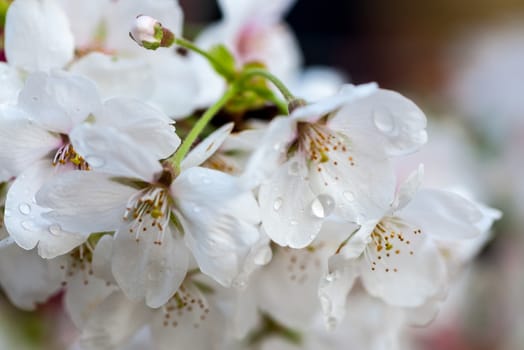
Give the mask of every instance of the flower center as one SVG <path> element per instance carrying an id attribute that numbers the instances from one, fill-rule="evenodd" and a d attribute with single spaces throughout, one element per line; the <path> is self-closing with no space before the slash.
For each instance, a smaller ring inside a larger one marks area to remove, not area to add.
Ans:
<path id="1" fill-rule="evenodd" d="M 398 260 L 403 254 L 414 255 L 417 243 L 420 243 L 420 237 L 423 232 L 419 229 L 413 228 L 405 223 L 400 219 L 395 217 L 387 217 L 380 221 L 375 227 L 370 237 L 370 242 L 367 247 L 365 253 L 370 262 L 372 271 L 377 271 L 377 269 L 381 269 L 386 272 L 398 272 Z"/>
<path id="2" fill-rule="evenodd" d="M 355 160 L 348 141 L 342 136 L 333 132 L 327 127 L 319 123 L 311 123 L 301 122 L 297 124 L 298 138 L 298 150 L 304 152 L 311 163 L 318 164 L 326 163 L 331 161 L 337 167 L 340 161 L 346 161 L 351 166 L 355 166 Z M 337 155 L 334 154 L 336 151 Z"/>
<path id="3" fill-rule="evenodd" d="M 152 231 L 157 234 L 154 244 L 161 245 L 164 233 L 168 223 L 170 215 L 170 209 L 169 196 L 167 188 L 157 185 L 151 185 L 133 196 L 128 202 L 126 210 L 123 219 L 130 222 L 129 232 L 135 235 L 137 242 L 140 240 L 140 235 Z"/>
<path id="4" fill-rule="evenodd" d="M 53 167 L 58 165 L 62 166 L 68 164 L 72 164 L 76 168 L 80 170 L 91 170 L 89 165 L 84 158 L 79 155 L 74 149 L 70 142 L 67 142 L 59 148 L 56 152 L 52 162 Z"/>
<path id="5" fill-rule="evenodd" d="M 92 263 L 94 250 L 90 243 L 86 242 L 73 250 L 69 253 L 64 263 L 60 265 L 60 269 L 65 272 L 65 278 L 62 283 L 63 287 L 67 285 L 67 281 L 73 278 L 77 273 L 81 275 L 84 285 L 88 285 L 90 277 L 93 275 Z"/>
<path id="6" fill-rule="evenodd" d="M 206 298 L 202 295 L 198 289 L 193 286 L 191 282 L 185 282 L 180 287 L 173 297 L 163 306 L 162 310 L 164 314 L 164 318 L 163 325 L 166 327 L 171 326 L 175 328 L 182 324 L 187 325 L 192 325 L 193 328 L 200 328 L 201 323 L 205 321 L 210 311 Z"/>

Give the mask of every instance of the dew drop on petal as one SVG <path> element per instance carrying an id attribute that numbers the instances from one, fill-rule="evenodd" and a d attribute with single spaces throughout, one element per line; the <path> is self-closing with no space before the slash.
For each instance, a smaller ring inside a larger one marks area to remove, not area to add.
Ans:
<path id="1" fill-rule="evenodd" d="M 331 273 L 327 275 L 325 279 L 326 279 L 327 282 L 333 282 L 337 280 L 338 278 L 338 274 L 336 273 Z"/>
<path id="2" fill-rule="evenodd" d="M 275 151 L 279 151 L 281 148 L 281 144 L 279 143 L 275 143 L 277 144 L 274 144 L 273 148 Z"/>
<path id="3" fill-rule="evenodd" d="M 104 166 L 105 164 L 105 162 L 103 158 L 96 156 L 86 156 L 86 161 L 90 166 L 94 168 L 98 168 Z"/>
<path id="4" fill-rule="evenodd" d="M 276 211 L 280 210 L 280 209 L 282 206 L 283 201 L 281 197 L 279 197 L 274 201 L 273 205 L 273 209 Z"/>
<path id="5" fill-rule="evenodd" d="M 28 220 L 21 222 L 21 225 L 25 230 L 30 231 L 36 231 L 37 229 L 37 227 L 33 221 Z"/>
<path id="6" fill-rule="evenodd" d="M 329 195 L 321 194 L 312 201 L 311 206 L 311 214 L 315 217 L 320 218 L 324 218 L 330 215 L 333 211 L 335 207 L 335 202 L 333 198 Z"/>
<path id="7" fill-rule="evenodd" d="M 56 224 L 53 224 L 49 226 L 48 231 L 53 235 L 59 235 L 61 233 L 61 229 L 60 225 Z"/>
<path id="8" fill-rule="evenodd" d="M 29 204 L 25 203 L 21 203 L 18 208 L 21 214 L 26 215 L 30 214 L 31 210 L 31 206 Z"/>
<path id="9" fill-rule="evenodd" d="M 349 201 L 350 201 L 350 202 L 354 200 L 354 194 L 350 191 L 344 191 L 343 194 L 344 198 Z"/>
<path id="10" fill-rule="evenodd" d="M 391 134 L 394 129 L 394 121 L 391 115 L 386 111 L 374 111 L 374 115 L 373 117 L 374 123 L 378 130 L 384 133 Z"/>

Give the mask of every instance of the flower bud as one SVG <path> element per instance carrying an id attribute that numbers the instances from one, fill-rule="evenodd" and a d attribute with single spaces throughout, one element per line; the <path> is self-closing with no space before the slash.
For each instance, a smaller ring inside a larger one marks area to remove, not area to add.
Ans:
<path id="1" fill-rule="evenodd" d="M 143 15 L 138 15 L 129 34 L 131 38 L 141 46 L 147 49 L 154 50 L 160 47 L 170 47 L 174 42 L 174 34 L 169 30 L 163 27 L 159 21 L 149 16 Z"/>

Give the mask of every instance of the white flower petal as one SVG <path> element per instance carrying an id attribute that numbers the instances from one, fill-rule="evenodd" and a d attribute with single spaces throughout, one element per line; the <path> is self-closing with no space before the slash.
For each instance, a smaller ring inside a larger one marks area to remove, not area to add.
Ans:
<path id="1" fill-rule="evenodd" d="M 97 52 L 93 52 L 81 58 L 72 65 L 69 70 L 74 73 L 83 75 L 94 81 L 100 90 L 101 95 L 105 98 L 109 98 L 119 96 L 134 98 L 148 99 L 152 94 L 151 90 L 154 85 L 154 81 L 152 75 L 152 67 L 148 62 L 142 59 L 138 59 L 123 57 L 117 57 Z"/>
<path id="2" fill-rule="evenodd" d="M 113 249 L 112 271 L 115 278 L 124 293 L 132 300 L 140 300 L 144 298 L 148 307 L 157 308 L 165 304 L 176 292 L 186 275 L 188 264 L 188 252 L 182 240 L 176 239 L 171 232 L 169 228 L 165 228 L 162 244 L 154 244 L 158 237 L 154 228 L 140 235 L 139 241 L 135 239 L 135 234 L 130 234 L 128 226 L 124 225 L 116 234 Z M 145 218 L 144 228 L 150 224 Z"/>
<path id="3" fill-rule="evenodd" d="M 366 135 L 382 146 L 386 154 L 393 156 L 407 154 L 415 151 L 427 141 L 426 124 L 426 118 L 422 111 L 410 100 L 395 92 L 383 89 L 379 89 L 367 96 L 362 96 L 343 106 L 330 120 L 327 124 L 334 129 L 341 130 L 345 133 L 354 137 L 357 134 Z"/>
<path id="4" fill-rule="evenodd" d="M 152 72 L 154 83 L 152 91 L 152 96 L 147 100 L 152 104 L 174 119 L 186 118 L 196 108 L 198 95 L 202 88 L 198 80 L 198 75 L 190 58 L 174 55 L 168 50 L 160 52 L 156 53 L 156 56 L 150 56 L 149 63 L 152 68 Z"/>
<path id="5" fill-rule="evenodd" d="M 65 230 L 87 234 L 99 232 L 115 231 L 121 224 L 128 200 L 137 190 L 112 180 L 111 176 L 106 174 L 87 171 L 71 171 L 55 177 L 46 183 L 39 191 L 36 196 L 38 204 L 51 210 L 42 215 L 50 221 L 59 225 Z"/>
<path id="6" fill-rule="evenodd" d="M 62 141 L 57 135 L 53 135 L 30 120 L 24 112 L 14 107 L 2 106 L 0 109 L 0 166 L 5 172 L 10 177 L 16 176 L 29 167 L 35 162 L 47 156 L 52 150 L 56 149 L 60 146 Z"/>
<path id="7" fill-rule="evenodd" d="M 189 152 L 181 164 L 181 169 L 184 170 L 191 167 L 198 166 L 205 162 L 208 158 L 212 156 L 223 143 L 230 134 L 234 126 L 234 123 L 229 123 L 224 125 L 212 133 Z"/>
<path id="8" fill-rule="evenodd" d="M 95 45 L 96 35 L 102 31 L 101 30 L 103 25 L 102 16 L 108 2 L 110 1 L 104 0 L 94 0 L 78 2 L 74 2 L 67 0 L 59 0 L 60 5 L 67 15 L 70 21 L 70 27 L 74 35 L 75 42 L 75 46 L 80 49 L 87 48 L 91 45 Z"/>
<path id="9" fill-rule="evenodd" d="M 93 82 L 81 76 L 74 75 L 70 73 L 61 71 L 54 71 L 50 74 L 39 72 L 33 73 L 27 78 L 26 83 L 19 96 L 19 106 L 28 113 L 33 120 L 38 124 L 48 130 L 64 134 L 68 134 L 74 126 L 84 121 L 90 114 L 95 113 L 100 107 L 100 100 L 97 89 Z"/>
<path id="10" fill-rule="evenodd" d="M 304 179 L 308 176 L 305 161 L 302 157 L 295 156 L 280 167 L 270 181 L 262 184 L 259 191 L 259 199 L 263 226 L 269 237 L 279 245 L 295 248 L 304 248 L 314 240 L 320 230 L 324 218 L 327 213 L 321 202 L 319 209 L 316 208 L 318 199 L 310 186 L 310 182 Z"/>
<path id="11" fill-rule="evenodd" d="M 421 306 L 414 308 L 408 308 L 404 309 L 405 311 L 406 323 L 411 326 L 416 326 L 421 327 L 428 326 L 431 322 L 435 320 L 440 310 L 440 304 L 442 304 L 442 297 L 437 297 L 430 300 Z"/>
<path id="12" fill-rule="evenodd" d="M 298 108 L 294 111 L 292 113 L 290 117 L 298 121 L 315 122 L 321 118 L 333 113 L 346 104 L 354 103 L 354 101 L 372 95 L 377 89 L 377 85 L 374 83 L 369 83 L 356 86 L 348 84 L 344 85 L 339 93 L 333 96 L 321 100 L 321 101 Z"/>
<path id="13" fill-rule="evenodd" d="M 138 145 L 128 136 L 119 132 L 113 128 L 105 127 L 105 128 L 88 125 L 82 125 L 75 128 L 70 135 L 70 139 L 76 151 L 81 154 L 93 169 L 109 173 L 118 176 L 141 179 L 147 182 L 153 182 L 156 174 L 162 172 L 162 167 L 155 156 L 151 154 L 145 149 Z"/>
<path id="14" fill-rule="evenodd" d="M 381 218 L 388 209 L 393 200 L 396 183 L 395 175 L 390 162 L 382 157 L 368 153 L 373 148 L 371 139 L 364 143 L 351 140 L 346 142 L 347 146 L 340 146 L 327 152 L 327 161 L 311 165 L 310 176 L 310 183 L 314 192 L 327 194 L 333 199 L 335 207 L 335 213 L 346 220 L 360 222 Z"/>
<path id="15" fill-rule="evenodd" d="M 314 249 L 303 249 L 299 250 L 279 247 L 275 249 L 273 259 L 264 269 L 260 270 L 251 282 L 255 284 L 257 298 L 260 309 L 270 315 L 279 322 L 291 328 L 303 329 L 310 326 L 315 317 L 320 312 L 320 304 L 317 292 L 320 279 L 327 269 L 327 256 L 321 252 L 321 248 L 314 246 Z"/>
<path id="16" fill-rule="evenodd" d="M 329 260 L 329 272 L 321 279 L 318 290 L 318 293 L 326 324 L 328 328 L 333 329 L 341 323 L 345 316 L 347 307 L 346 303 L 349 292 L 351 290 L 358 275 L 357 265 L 353 262 L 349 262 L 339 255 L 334 255 Z"/>
<path id="17" fill-rule="evenodd" d="M 292 7 L 297 0 L 273 0 L 275 1 L 261 3 L 253 0 L 219 0 L 218 3 L 223 14 L 227 21 L 238 22 L 244 24 L 260 21 L 275 22 L 282 20 L 287 11 Z"/>
<path id="18" fill-rule="evenodd" d="M 109 282 L 116 284 L 116 282 L 112 273 L 112 265 L 111 263 L 113 255 L 113 248 L 114 240 L 111 235 L 105 235 L 98 241 L 93 254 L 92 262 L 93 274 L 94 276 Z"/>
<path id="19" fill-rule="evenodd" d="M 392 209 L 396 211 L 396 210 L 400 210 L 406 206 L 412 199 L 416 194 L 422 184 L 422 179 L 424 172 L 424 168 L 423 164 L 419 164 L 418 169 L 411 173 L 408 177 L 400 186 L 398 190 L 393 203 L 392 204 Z"/>
<path id="20" fill-rule="evenodd" d="M 27 310 L 33 310 L 37 305 L 35 304 L 44 302 L 61 288 L 61 279 L 57 278 L 56 274 L 50 273 L 50 270 L 58 270 L 59 267 L 54 260 L 43 260 L 34 250 L 30 251 L 26 251 L 15 245 L 0 249 L 0 284 L 11 302 L 18 307 Z"/>
<path id="21" fill-rule="evenodd" d="M 141 303 L 131 301 L 122 293 L 115 292 L 109 296 L 106 300 L 97 306 L 86 323 L 82 330 L 80 341 L 83 350 L 109 350 L 118 349 L 123 345 L 142 327 L 149 322 L 153 315 L 153 311 L 145 306 Z"/>
<path id="22" fill-rule="evenodd" d="M 67 288 L 64 300 L 64 304 L 68 315 L 78 329 L 83 329 L 91 314 L 99 304 L 100 304 L 112 293 L 119 289 L 114 285 L 108 285 L 106 281 L 92 276 L 86 277 L 84 274 L 77 272 L 72 278 L 67 281 Z"/>
<path id="23" fill-rule="evenodd" d="M 50 180 L 56 174 L 56 169 L 52 167 L 50 160 L 44 160 L 36 163 L 16 178 L 9 190 L 6 198 L 5 209 L 8 215 L 5 215 L 5 225 L 10 235 L 16 242 L 21 247 L 28 250 L 34 248 L 38 243 L 38 251 L 39 255 L 45 258 L 52 258 L 66 253 L 82 243 L 87 237 L 81 234 L 68 232 L 46 219 L 43 214 L 48 210 L 36 204 L 35 197 L 36 193 L 42 186 L 45 182 Z"/>
<path id="24" fill-rule="evenodd" d="M 181 222 L 185 230 L 185 239 L 198 263 L 201 270 L 225 286 L 229 286 L 237 275 L 241 273 L 245 261 L 252 247 L 259 239 L 260 234 L 256 226 L 259 222 L 259 209 L 252 193 L 241 188 L 237 178 L 217 171 L 198 167 L 193 167 L 181 173 L 171 186 L 171 191 L 177 202 L 177 209 L 180 213 Z"/>
<path id="25" fill-rule="evenodd" d="M 350 237 L 348 237 L 348 241 L 344 244 L 343 242 L 339 248 L 339 253 L 347 259 L 354 259 L 359 257 L 364 251 L 369 243 L 369 239 L 370 235 L 374 229 L 378 222 L 378 220 L 370 220 L 361 224 L 357 231 Z"/>
<path id="26" fill-rule="evenodd" d="M 423 305 L 431 298 L 441 293 L 447 279 L 447 275 L 444 262 L 437 248 L 427 233 L 418 230 L 418 228 L 405 221 L 400 221 L 396 218 L 386 218 L 380 222 L 371 237 L 372 241 L 360 259 L 360 271 L 362 281 L 367 291 L 372 295 L 381 299 L 391 305 L 403 307 L 417 307 Z M 390 239 L 384 242 L 386 236 Z"/>
<path id="27" fill-rule="evenodd" d="M 336 94 L 347 79 L 347 77 L 340 71 L 331 68 L 320 66 L 312 66 L 314 67 L 309 67 L 304 70 L 292 85 L 291 88 L 295 95 L 305 99 L 307 101 L 315 102 Z"/>
<path id="28" fill-rule="evenodd" d="M 245 171 L 242 177 L 247 188 L 253 188 L 259 185 L 263 181 L 272 176 L 278 167 L 281 160 L 285 155 L 288 145 L 296 135 L 296 124 L 291 118 L 283 117 L 273 119 L 266 130 L 265 134 L 258 144 L 258 146 L 246 165 Z"/>
<path id="29" fill-rule="evenodd" d="M 476 237 L 480 235 L 481 231 L 476 225 L 482 222 L 484 218 L 484 214 L 476 204 L 454 193 L 446 191 L 439 190 L 421 189 L 415 196 L 409 204 L 397 214 L 407 221 L 417 225 L 424 231 L 431 235 L 441 238 L 454 239 L 459 239 Z"/>
<path id="30" fill-rule="evenodd" d="M 114 127 L 132 139 L 136 145 L 146 148 L 152 155 L 158 159 L 166 158 L 175 152 L 180 144 L 180 138 L 176 135 L 173 125 L 173 121 L 160 111 L 138 100 L 129 98 L 114 98 L 105 102 L 101 111 L 96 116 L 96 125 L 103 127 Z"/>
<path id="31" fill-rule="evenodd" d="M 183 349 L 202 350 L 214 349 L 219 348 L 220 343 L 224 341 L 225 330 L 224 329 L 225 321 L 220 312 L 219 308 L 212 304 L 208 303 L 204 295 L 191 283 L 184 283 L 177 294 L 182 298 L 185 296 L 188 301 L 196 300 L 195 303 L 191 304 L 186 307 L 181 307 L 178 301 L 173 299 L 166 307 L 174 311 L 168 312 L 171 316 L 167 319 L 164 312 L 157 312 L 151 325 L 155 348 L 161 350 Z"/>
<path id="32" fill-rule="evenodd" d="M 0 62 L 0 104 L 4 104 L 8 103 L 11 104 L 16 103 L 17 97 L 19 92 L 23 86 L 23 82 L 18 70 L 15 68 L 5 63 Z"/>
<path id="33" fill-rule="evenodd" d="M 27 0 L 14 2 L 9 8 L 6 19 L 5 36 L 5 51 L 8 62 L 17 67 L 29 71 L 47 71 L 53 68 L 61 68 L 72 60 L 74 52 L 74 39 L 69 27 L 69 22 L 64 12 L 54 0 Z"/>

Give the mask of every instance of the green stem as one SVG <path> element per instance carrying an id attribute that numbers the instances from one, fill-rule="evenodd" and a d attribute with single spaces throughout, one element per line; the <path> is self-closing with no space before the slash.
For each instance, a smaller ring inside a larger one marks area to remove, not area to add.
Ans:
<path id="1" fill-rule="evenodd" d="M 265 78 L 273 83 L 278 89 L 285 98 L 287 102 L 290 102 L 296 99 L 296 98 L 291 92 L 284 84 L 281 80 L 266 70 L 262 69 L 254 68 L 252 69 L 248 69 L 244 71 L 239 79 L 239 82 L 244 82 L 242 81 L 248 80 L 256 76 L 260 76 Z"/>
<path id="2" fill-rule="evenodd" d="M 202 49 L 197 46 L 190 41 L 183 38 L 180 38 L 176 37 L 174 42 L 175 44 L 197 53 L 205 58 L 213 64 L 213 65 L 218 66 L 222 66 L 221 62 L 217 60 L 205 50 Z"/>
<path id="3" fill-rule="evenodd" d="M 270 90 L 266 89 L 262 89 L 254 87 L 250 87 L 250 89 L 261 97 L 271 102 L 278 108 L 279 112 L 285 115 L 289 114 L 288 108 L 288 104 L 277 96 Z"/>
<path id="4" fill-rule="evenodd" d="M 169 160 L 174 166 L 177 171 L 180 169 L 180 165 L 182 161 L 189 151 L 192 145 L 210 121 L 221 109 L 237 92 L 237 86 L 234 84 L 228 89 L 220 99 L 207 110 L 195 124 L 189 133 L 186 137 L 181 145 L 173 156 Z"/>

